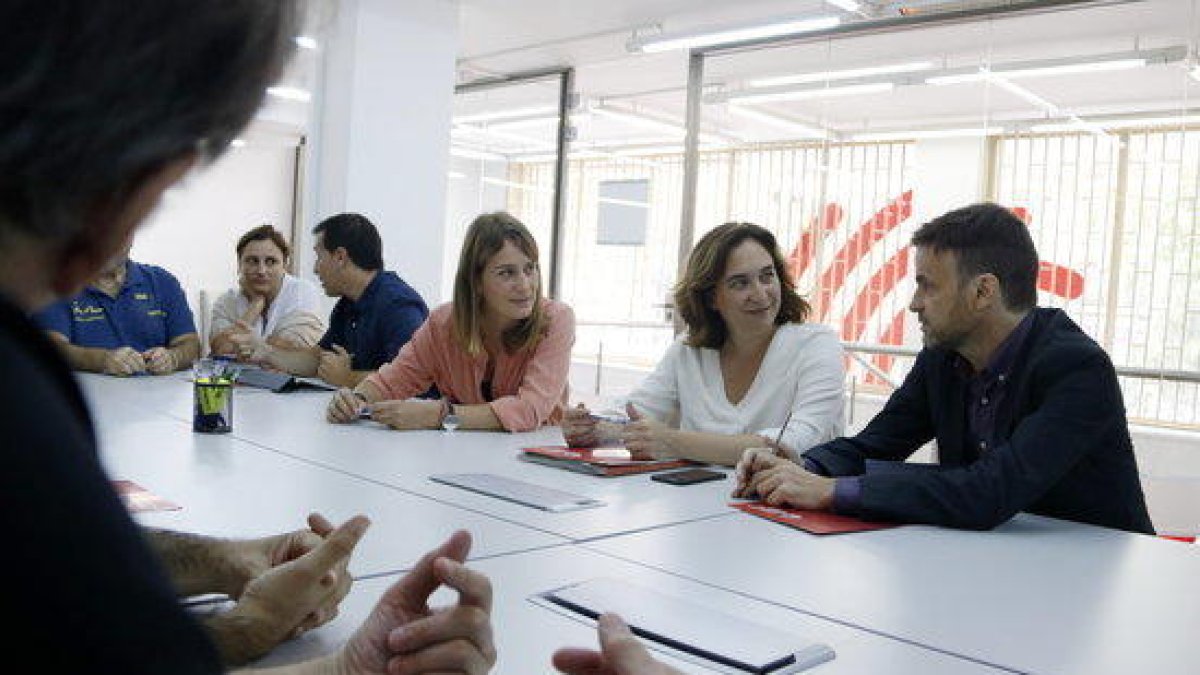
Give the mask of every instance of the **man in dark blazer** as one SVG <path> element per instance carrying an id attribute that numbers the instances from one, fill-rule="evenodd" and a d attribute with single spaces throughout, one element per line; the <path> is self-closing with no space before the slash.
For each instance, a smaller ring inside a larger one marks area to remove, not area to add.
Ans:
<path id="1" fill-rule="evenodd" d="M 1008 210 L 993 204 L 978 204 L 950 212 L 921 226 L 914 235 L 916 288 L 910 307 L 920 321 L 925 344 L 909 374 L 878 415 L 856 436 L 836 439 L 804 452 L 803 467 L 764 450 L 749 450 L 739 463 L 736 496 L 757 495 L 770 504 L 828 510 L 866 518 L 974 529 L 994 528 L 1021 511 L 1141 533 L 1153 533 L 1140 484 L 1117 376 L 1107 354 L 1060 310 L 1035 307 L 1038 255 L 1025 225 Z M 938 465 L 906 463 L 905 459 L 930 439 L 937 439 Z"/>

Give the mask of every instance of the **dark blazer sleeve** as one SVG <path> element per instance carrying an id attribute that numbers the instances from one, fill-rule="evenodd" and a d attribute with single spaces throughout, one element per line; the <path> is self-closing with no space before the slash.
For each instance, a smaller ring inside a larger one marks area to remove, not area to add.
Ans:
<path id="1" fill-rule="evenodd" d="M 1049 349 L 1041 353 L 1031 365 L 1028 382 L 1034 410 L 1018 422 L 1011 437 L 968 466 L 934 469 L 894 462 L 885 466 L 868 463 L 861 481 L 861 517 L 931 524 L 970 529 L 991 529 L 1031 506 L 1091 451 L 1123 432 L 1124 418 L 1115 372 L 1105 352 L 1097 349 Z"/>
<path id="2" fill-rule="evenodd" d="M 828 476 L 856 476 L 864 473 L 867 460 L 903 461 L 935 435 L 928 394 L 927 375 L 929 360 L 940 356 L 930 351 L 922 351 L 902 384 L 891 396 L 882 409 L 859 434 L 853 437 L 843 437 L 815 447 L 804 453 L 804 458 L 815 464 L 817 469 Z"/>

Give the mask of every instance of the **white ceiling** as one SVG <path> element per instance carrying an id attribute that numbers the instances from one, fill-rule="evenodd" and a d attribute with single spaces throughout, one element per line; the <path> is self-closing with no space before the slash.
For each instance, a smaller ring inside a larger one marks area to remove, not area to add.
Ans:
<path id="1" fill-rule="evenodd" d="M 1096 116 L 1184 110 L 1200 92 L 1200 81 L 1189 77 L 1182 51 L 1194 53 L 1197 42 L 1200 0 L 1142 0 L 1135 2 L 1078 7 L 1065 11 L 814 42 L 706 59 L 704 127 L 727 142 L 795 139 L 794 132 L 733 116 L 718 99 L 721 93 L 746 89 L 750 78 L 832 70 L 918 60 L 933 62 L 931 72 L 904 77 L 891 92 L 846 97 L 753 105 L 754 110 L 819 126 L 840 139 L 862 131 L 994 125 L 1021 119 L 1026 125 L 1054 117 L 1045 108 L 994 84 L 977 83 L 938 87 L 922 83 L 925 76 L 944 69 L 1003 68 L 1005 64 L 1181 47 L 1173 63 L 1116 72 L 1065 75 L 1013 81 L 1058 109 L 1058 116 Z M 730 2 L 726 0 L 461 0 L 459 82 L 553 67 L 572 66 L 583 109 L 597 103 L 680 122 L 684 112 L 687 60 L 685 50 L 653 54 L 630 53 L 626 47 L 635 30 L 674 33 L 788 16 L 840 16 L 844 21 L 867 20 L 817 0 Z M 552 145 L 554 125 L 533 120 L 524 126 L 503 126 L 492 136 L 461 128 L 455 142 L 504 153 L 539 152 Z M 458 96 L 457 115 L 554 104 L 558 93 L 555 82 L 539 83 Z M 580 147 L 607 142 L 656 143 L 679 138 L 680 134 L 587 114 L 576 116 Z M 917 1 L 906 3 L 923 11 L 1003 3 Z M 900 3 L 865 3 L 864 14 L 897 16 Z"/>

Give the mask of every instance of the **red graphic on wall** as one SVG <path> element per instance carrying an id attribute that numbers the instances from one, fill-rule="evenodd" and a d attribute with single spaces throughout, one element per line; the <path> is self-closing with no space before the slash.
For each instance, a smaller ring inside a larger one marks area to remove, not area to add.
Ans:
<path id="1" fill-rule="evenodd" d="M 812 301 L 814 314 L 820 321 L 839 327 L 841 339 L 852 342 L 872 340 L 868 333 L 874 320 L 881 311 L 884 299 L 910 274 L 909 247 L 905 246 L 886 258 L 875 250 L 887 235 L 912 217 L 913 192 L 908 189 L 861 223 L 827 261 L 819 259 L 819 254 L 827 249 L 827 242 L 843 225 L 847 210 L 838 203 L 826 204 L 803 231 L 787 262 L 792 278 L 797 281 L 811 269 L 816 276 L 816 291 Z M 1039 263 L 1038 290 L 1072 301 L 1083 295 L 1084 276 L 1075 270 L 1044 260 Z M 903 345 L 907 310 L 906 304 L 885 321 L 883 330 L 871 341 L 883 345 Z M 832 300 L 843 293 L 852 273 L 864 265 L 872 273 L 858 288 L 849 306 L 838 316 L 833 316 Z M 875 354 L 871 359 L 874 366 L 885 372 L 890 372 L 895 357 Z M 1025 207 L 1013 207 L 1011 211 L 1029 226 L 1033 216 Z M 880 383 L 879 379 L 869 373 L 867 382 Z"/>

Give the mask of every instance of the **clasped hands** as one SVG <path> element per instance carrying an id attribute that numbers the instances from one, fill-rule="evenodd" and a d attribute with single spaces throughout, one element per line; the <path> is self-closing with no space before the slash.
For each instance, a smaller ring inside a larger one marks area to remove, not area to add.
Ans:
<path id="1" fill-rule="evenodd" d="M 361 418 L 361 413 L 365 410 L 373 421 L 379 422 L 397 430 L 407 430 L 436 429 L 440 428 L 445 408 L 441 401 L 433 400 L 383 400 L 369 403 L 351 389 L 343 387 L 335 393 L 327 407 L 327 421 L 334 423 L 347 423 Z"/>
<path id="2" fill-rule="evenodd" d="M 444 672 L 485 673 L 497 659 L 490 622 L 492 591 L 487 577 L 464 566 L 471 544 L 470 534 L 459 530 L 438 548 L 425 555 L 414 568 L 383 593 L 368 617 L 341 650 L 327 658 L 339 673 Z M 317 513 L 309 517 L 310 529 L 256 540 L 228 542 L 224 561 L 226 592 L 238 600 L 235 607 L 209 623 L 228 662 L 239 663 L 261 656 L 279 643 L 333 619 L 352 582 L 347 567 L 351 555 L 370 523 L 360 515 L 335 528 Z M 460 594 L 455 605 L 431 610 L 427 599 L 443 584 Z M 236 630 L 225 632 L 221 623 Z"/>
<path id="3" fill-rule="evenodd" d="M 814 474 L 787 458 L 779 455 L 774 448 L 748 448 L 743 454 L 736 467 L 736 485 L 732 494 L 734 498 L 749 499 L 758 498 L 768 505 L 817 510 L 828 510 L 832 507 L 835 479 Z"/>
<path id="4" fill-rule="evenodd" d="M 626 410 L 630 422 L 623 424 L 595 418 L 582 403 L 565 411 L 561 426 L 565 438 L 568 444 L 575 447 L 592 447 L 613 443 L 623 444 L 633 459 L 659 459 L 679 456 L 677 430 L 642 414 L 631 404 L 626 403 Z"/>
<path id="5" fill-rule="evenodd" d="M 163 347 L 155 347 L 140 353 L 128 345 L 107 351 L 104 356 L 103 372 L 110 375 L 127 376 L 145 372 L 153 374 L 165 374 L 173 372 L 178 368 L 178 359 L 170 349 Z"/>

